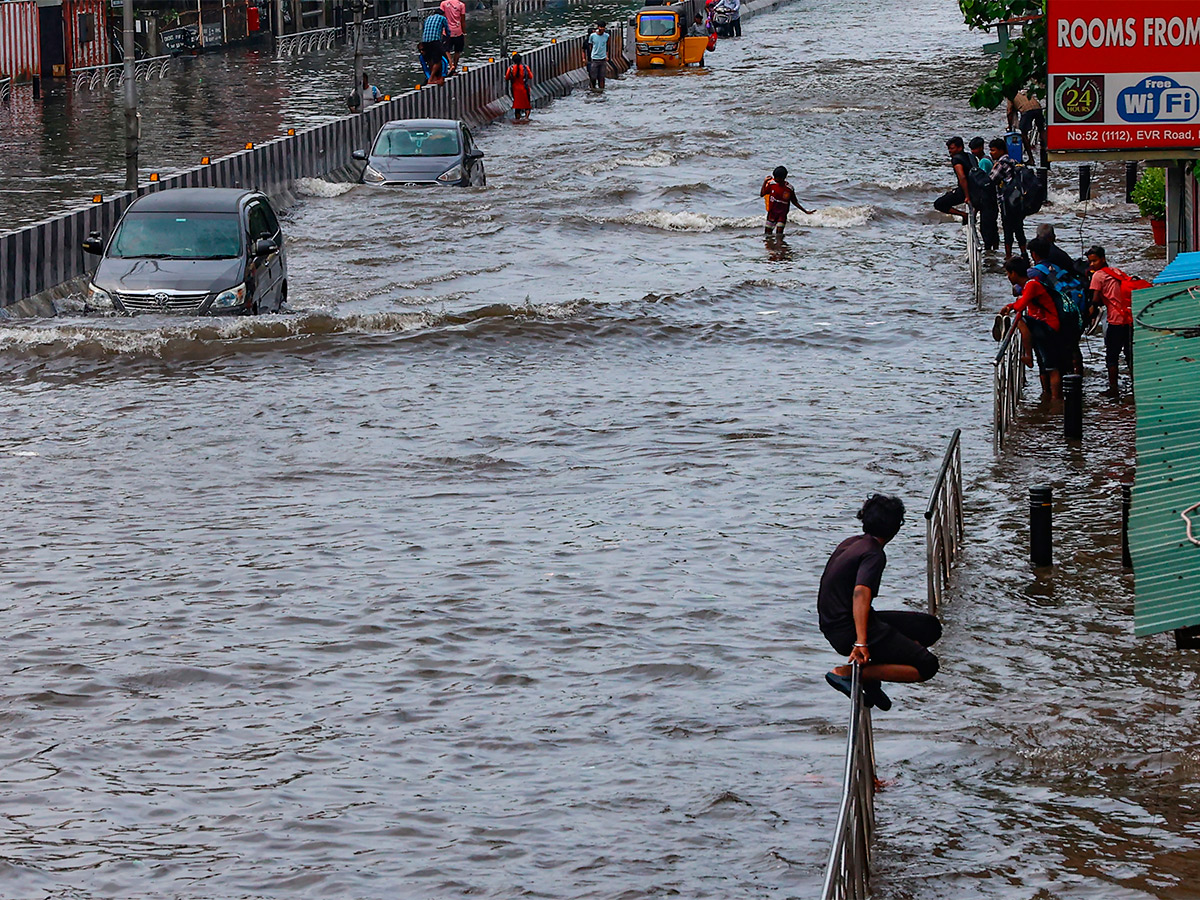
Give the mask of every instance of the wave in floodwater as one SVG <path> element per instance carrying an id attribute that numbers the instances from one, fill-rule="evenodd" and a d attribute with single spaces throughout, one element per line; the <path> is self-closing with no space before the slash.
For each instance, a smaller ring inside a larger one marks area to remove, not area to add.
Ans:
<path id="1" fill-rule="evenodd" d="M 328 198 L 340 196 L 353 190 L 359 185 L 349 182 L 333 182 L 318 178 L 301 178 L 295 182 L 295 192 L 298 196 Z"/>
<path id="2" fill-rule="evenodd" d="M 610 219 L 587 219 L 595 223 L 633 225 L 669 231 L 707 233 L 720 229 L 738 229 L 763 228 L 764 215 L 733 217 L 723 217 L 688 211 L 674 212 L 653 210 L 637 212 Z M 832 228 L 863 226 L 872 218 L 874 211 L 871 206 L 857 206 L 845 207 L 835 206 L 815 210 L 813 216 L 797 212 L 788 222 L 794 227 L 825 227 Z"/>
<path id="3" fill-rule="evenodd" d="M 594 175 L 624 167 L 637 168 L 664 168 L 670 166 L 683 157 L 665 151 L 655 150 L 642 157 L 619 157 L 582 167 L 580 171 L 585 174 Z"/>

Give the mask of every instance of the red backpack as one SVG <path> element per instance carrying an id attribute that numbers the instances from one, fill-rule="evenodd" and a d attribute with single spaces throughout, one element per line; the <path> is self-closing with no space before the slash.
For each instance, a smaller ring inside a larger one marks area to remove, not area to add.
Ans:
<path id="1" fill-rule="evenodd" d="M 1132 309 L 1132 295 L 1134 291 L 1152 287 L 1152 283 L 1136 276 L 1132 276 L 1115 267 L 1108 266 L 1100 270 L 1116 278 L 1120 283 L 1122 303 L 1128 308 Z"/>

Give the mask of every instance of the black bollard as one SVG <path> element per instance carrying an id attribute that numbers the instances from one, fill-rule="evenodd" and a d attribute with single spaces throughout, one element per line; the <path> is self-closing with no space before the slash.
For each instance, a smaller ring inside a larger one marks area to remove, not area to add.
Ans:
<path id="1" fill-rule="evenodd" d="M 1034 486 L 1029 490 L 1030 520 L 1030 561 L 1036 567 L 1052 565 L 1052 488 L 1048 486 Z"/>
<path id="2" fill-rule="evenodd" d="M 1090 164 L 1084 164 L 1079 166 L 1079 198 L 1080 202 L 1084 202 L 1090 199 L 1091 191 L 1092 168 Z"/>
<path id="3" fill-rule="evenodd" d="M 1082 440 L 1083 435 L 1082 402 L 1082 375 L 1072 374 L 1062 376 L 1062 388 L 1064 403 L 1064 436 L 1069 440 Z"/>
<path id="4" fill-rule="evenodd" d="M 33 99 L 41 99 L 41 76 L 36 74 L 32 76 L 32 93 Z"/>
<path id="5" fill-rule="evenodd" d="M 1126 165 L 1126 198 L 1125 202 L 1128 204 L 1133 203 L 1132 194 L 1138 178 L 1138 162 L 1128 162 Z"/>
<path id="6" fill-rule="evenodd" d="M 1127 484 L 1121 484 L 1122 500 L 1122 564 L 1125 569 L 1133 569 L 1133 563 L 1130 551 L 1128 534 L 1131 505 L 1131 486 Z"/>

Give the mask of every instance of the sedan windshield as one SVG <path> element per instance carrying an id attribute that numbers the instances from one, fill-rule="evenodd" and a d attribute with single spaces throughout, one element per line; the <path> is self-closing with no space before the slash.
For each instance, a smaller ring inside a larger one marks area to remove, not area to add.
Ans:
<path id="1" fill-rule="evenodd" d="M 672 15 L 642 15 L 638 21 L 638 32 L 645 37 L 668 37 L 674 35 L 676 31 L 676 18 Z"/>
<path id="2" fill-rule="evenodd" d="M 241 253 L 241 226 L 238 213 L 135 213 L 125 216 L 112 242 L 108 255 L 120 258 L 220 259 L 240 257 Z"/>
<path id="3" fill-rule="evenodd" d="M 458 129 L 452 128 L 407 129 L 403 128 L 393 128 L 382 131 L 373 150 L 372 155 L 390 157 L 416 157 L 457 156 L 460 151 Z"/>

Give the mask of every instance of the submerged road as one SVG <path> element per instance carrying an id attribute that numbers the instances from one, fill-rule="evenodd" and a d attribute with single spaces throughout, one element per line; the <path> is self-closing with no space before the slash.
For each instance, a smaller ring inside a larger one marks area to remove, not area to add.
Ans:
<path id="1" fill-rule="evenodd" d="M 883 6 L 811 0 L 748 21 L 744 40 L 723 42 L 704 71 L 626 76 L 601 97 L 578 94 L 482 132 L 490 180 L 486 190 L 393 192 L 308 181 L 288 219 L 293 315 L 218 321 L 63 318 L 0 327 L 6 384 L 0 464 L 6 580 L 0 862 L 4 896 L 239 898 L 244 897 L 816 897 L 840 786 L 847 703 L 821 680 L 835 658 L 816 629 L 815 590 L 822 564 L 870 490 L 897 491 L 909 505 L 909 522 L 890 548 L 880 607 L 924 603 L 922 507 L 951 431 L 963 427 L 969 541 L 946 610 L 941 673 L 927 685 L 894 690 L 895 710 L 875 717 L 880 775 L 877 898 L 1185 898 L 1200 880 L 1195 811 L 1196 661 L 1132 636 L 1130 581 L 1119 570 L 1117 485 L 1132 463 L 1132 408 L 1101 403 L 1102 376 L 1088 379 L 1088 446 L 1067 451 L 1052 415 L 1031 406 L 1003 460 L 990 456 L 990 316 L 972 308 L 959 231 L 927 208 L 949 177 L 941 156 L 947 132 L 993 134 L 997 117 L 967 110 L 964 96 L 985 63 L 951 3 L 883 0 Z M 1073 203 L 1063 170 L 1050 209 L 1068 248 L 1104 239 L 1115 264 L 1145 270 L 1146 232 L 1108 177 L 1089 206 Z M 1025 488 L 1046 480 L 1059 492 L 1057 569 L 1035 579 L 1024 561 Z M 814 219 L 796 218 L 784 247 L 763 244 L 757 186 L 781 162 Z M 991 274 L 987 303 L 999 307 L 1007 284 Z"/>

